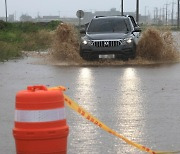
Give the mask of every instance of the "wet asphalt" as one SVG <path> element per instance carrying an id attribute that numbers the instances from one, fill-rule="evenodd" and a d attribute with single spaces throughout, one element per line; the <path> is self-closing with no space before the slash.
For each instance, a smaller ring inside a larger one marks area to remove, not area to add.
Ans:
<path id="1" fill-rule="evenodd" d="M 0 64 L 0 154 L 15 154 L 15 145 L 12 130 L 14 123 L 15 97 L 18 91 L 24 89 L 29 85 L 33 85 L 42 84 L 48 86 L 64 85 L 67 89 L 66 94 L 68 95 L 95 116 L 107 125 L 129 139 L 136 142 L 144 145 L 155 150 L 169 151 L 180 150 L 180 111 L 180 63 L 146 65 L 130 66 L 107 66 L 109 67 L 87 66 L 60 66 L 38 65 L 33 62 L 40 60 L 36 58 L 27 57 L 23 59 L 14 60 Z M 68 154 L 121 154 L 125 153 L 132 154 L 138 154 L 142 152 L 125 143 L 121 140 L 107 133 L 83 118 L 66 106 L 66 114 L 67 120 L 70 130 L 68 140 Z"/>

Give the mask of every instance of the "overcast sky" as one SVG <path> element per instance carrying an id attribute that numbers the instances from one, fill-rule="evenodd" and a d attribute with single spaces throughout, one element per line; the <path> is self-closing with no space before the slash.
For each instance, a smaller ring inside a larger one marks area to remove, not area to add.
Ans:
<path id="1" fill-rule="evenodd" d="M 112 9 L 110 8 L 115 8 L 120 11 L 120 5 L 121 0 L 7 0 L 8 10 L 8 14 L 15 14 L 15 12 L 18 18 L 21 14 L 27 14 L 32 16 L 35 17 L 39 14 L 40 16 L 47 15 L 59 15 L 62 17 L 75 17 L 76 15 L 76 11 L 79 9 L 86 11 L 101 11 L 99 10 L 106 11 Z M 146 10 L 151 12 L 152 13 L 155 7 L 161 8 L 165 7 L 166 2 L 167 3 L 172 4 L 173 0 L 139 0 L 140 2 L 140 12 L 141 14 L 145 14 L 145 7 L 147 8 Z M 124 0 L 124 11 L 126 12 L 135 11 L 136 5 L 136 0 Z M 5 0 L 0 0 L 0 16 L 5 16 Z M 174 7 L 176 13 L 177 7 L 177 0 L 174 0 L 175 3 Z M 172 6 L 170 5 L 168 6 L 169 10 L 170 10 Z"/>

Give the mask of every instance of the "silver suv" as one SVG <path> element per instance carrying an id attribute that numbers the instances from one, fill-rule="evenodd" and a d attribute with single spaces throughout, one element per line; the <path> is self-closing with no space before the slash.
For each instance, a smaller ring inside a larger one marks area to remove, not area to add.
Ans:
<path id="1" fill-rule="evenodd" d="M 81 37 L 80 50 L 80 55 L 83 59 L 87 60 L 91 60 L 101 58 L 119 58 L 124 60 L 128 60 L 128 58 L 135 58 L 136 52 L 136 47 L 139 37 L 141 30 L 140 28 L 137 24 L 132 16 L 108 16 L 104 17 L 102 16 L 101 16 L 93 18 L 85 31 L 81 31 L 81 33 L 85 32 L 85 36 Z"/>

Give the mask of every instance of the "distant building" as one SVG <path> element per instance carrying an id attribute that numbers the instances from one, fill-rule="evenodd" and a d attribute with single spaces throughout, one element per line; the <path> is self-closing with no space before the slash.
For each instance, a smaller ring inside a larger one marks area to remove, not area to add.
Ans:
<path id="1" fill-rule="evenodd" d="M 0 17 L 0 20 L 6 21 L 6 18 L 4 17 Z"/>
<path id="2" fill-rule="evenodd" d="M 91 21 L 95 16 L 109 16 L 116 15 L 120 15 L 120 12 L 115 9 L 117 8 L 113 8 L 109 11 L 95 11 L 94 13 L 90 12 L 84 12 L 84 18 L 82 19 L 82 23 L 86 24 L 87 23 Z"/>
<path id="3" fill-rule="evenodd" d="M 82 23 L 86 24 L 87 23 L 91 21 L 95 16 L 110 16 L 117 15 L 121 15 L 121 12 L 116 10 L 116 8 L 113 8 L 108 11 L 95 11 L 94 13 L 90 12 L 84 12 L 84 18 L 82 19 Z M 136 15 L 135 12 L 124 12 L 124 15 L 131 15 L 135 18 Z M 140 17 L 141 20 L 141 15 L 139 15 Z"/>
<path id="4" fill-rule="evenodd" d="M 120 12 L 115 9 L 117 8 L 113 8 L 109 11 L 97 11 L 93 14 L 96 16 L 107 16 L 120 15 Z"/>
<path id="5" fill-rule="evenodd" d="M 58 16 L 44 16 L 41 18 L 41 22 L 46 22 L 55 21 L 59 21 L 60 19 L 60 17 Z"/>
<path id="6" fill-rule="evenodd" d="M 15 17 L 14 14 L 10 14 L 7 18 L 7 21 L 10 22 L 14 22 L 15 21 Z M 0 17 L 0 20 L 6 21 L 6 17 Z"/>
<path id="7" fill-rule="evenodd" d="M 63 22 L 75 25 L 78 25 L 79 23 L 79 19 L 77 18 L 61 18 L 60 20 Z"/>
<path id="8" fill-rule="evenodd" d="M 9 15 L 8 20 L 10 22 L 14 22 L 15 21 L 15 17 L 14 14 L 10 14 L 12 15 Z"/>
<path id="9" fill-rule="evenodd" d="M 22 22 L 27 22 L 25 21 L 32 22 L 44 22 L 57 21 L 61 21 L 72 24 L 77 25 L 79 24 L 79 19 L 77 17 L 71 18 L 60 18 L 60 16 L 39 16 L 39 14 L 36 18 L 32 18 L 30 15 L 24 14 L 22 14 L 20 18 L 21 23 Z M 86 12 L 85 10 L 84 15 L 84 16 L 81 20 L 81 24 L 85 25 L 86 24 L 90 22 L 95 16 L 106 16 L 121 15 L 121 12 L 117 10 L 115 9 L 117 8 L 113 8 L 108 11 L 104 11 Z M 139 24 L 144 23 L 149 24 L 147 23 L 151 22 L 150 16 L 141 16 L 141 14 L 139 14 Z M 9 15 L 8 20 L 10 22 L 14 22 L 15 20 L 15 15 L 13 14 L 11 15 Z M 136 13 L 134 12 L 123 12 L 124 15 L 131 15 L 135 18 L 136 17 Z M 5 17 L 0 17 L 0 20 L 6 20 Z M 176 23 L 175 20 L 174 23 Z"/>
<path id="10" fill-rule="evenodd" d="M 107 11 L 95 11 L 94 13 L 90 12 L 84 12 L 84 18 L 82 20 L 82 24 L 84 24 L 88 23 L 96 16 L 110 16 L 117 15 L 121 15 L 121 12 L 116 10 L 116 8 L 112 8 L 111 10 Z M 151 21 L 150 16 L 142 16 L 140 13 L 139 15 L 139 22 L 140 24 L 145 23 L 147 24 L 148 23 Z M 123 12 L 124 15 L 127 16 L 125 15 L 130 15 L 134 17 L 135 19 L 136 17 L 136 12 Z"/>
<path id="11" fill-rule="evenodd" d="M 32 22 L 33 20 L 34 19 L 30 16 L 25 14 L 22 14 L 20 18 L 21 23 L 22 22 L 26 22 L 27 21 Z"/>

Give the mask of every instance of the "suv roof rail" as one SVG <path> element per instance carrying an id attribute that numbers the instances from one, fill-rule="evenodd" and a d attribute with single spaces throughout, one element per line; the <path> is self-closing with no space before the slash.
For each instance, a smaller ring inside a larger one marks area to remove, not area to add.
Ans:
<path id="1" fill-rule="evenodd" d="M 132 15 L 126 15 L 126 17 L 133 17 L 134 18 Z"/>
<path id="2" fill-rule="evenodd" d="M 110 15 L 106 16 L 94 16 L 94 18 L 107 17 L 109 17 L 119 16 L 124 17 L 129 17 L 131 15 Z"/>
<path id="3" fill-rule="evenodd" d="M 104 17 L 106 16 L 94 16 L 94 18 Z"/>

